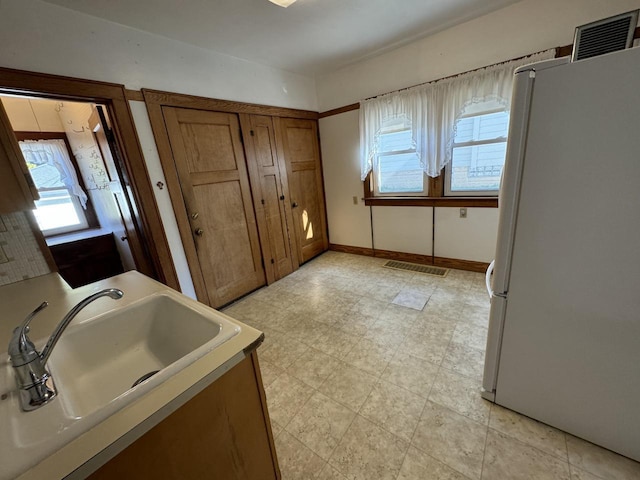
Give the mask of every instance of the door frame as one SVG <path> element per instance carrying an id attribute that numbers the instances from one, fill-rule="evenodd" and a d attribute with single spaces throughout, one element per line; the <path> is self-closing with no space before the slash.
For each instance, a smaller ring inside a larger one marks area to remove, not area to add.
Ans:
<path id="1" fill-rule="evenodd" d="M 98 81 L 4 68 L 0 68 L 0 92 L 26 96 L 84 102 L 95 102 L 106 106 L 118 146 L 121 150 L 124 169 L 123 174 L 128 178 L 122 178 L 123 183 L 131 187 L 132 201 L 138 208 L 133 213 L 139 238 L 130 240 L 138 243 L 139 251 L 144 253 L 136 259 L 136 266 L 139 271 L 162 282 L 173 289 L 180 290 L 179 282 L 167 240 L 138 138 L 124 85 Z"/>
<path id="2" fill-rule="evenodd" d="M 163 107 L 172 107 L 238 114 L 252 114 L 293 118 L 318 119 L 320 113 L 311 111 L 244 103 L 148 89 L 141 89 L 147 109 L 160 160 L 184 249 L 187 261 L 191 274 L 197 299 L 201 302 L 208 304 L 208 295 L 204 282 L 202 270 L 198 258 L 191 230 L 191 226 L 176 167 L 167 129 L 162 111 Z M 245 146 L 240 125 L 240 138 Z"/>

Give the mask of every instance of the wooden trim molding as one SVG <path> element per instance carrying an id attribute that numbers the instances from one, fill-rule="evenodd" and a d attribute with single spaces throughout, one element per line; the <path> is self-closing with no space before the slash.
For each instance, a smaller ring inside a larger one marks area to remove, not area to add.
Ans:
<path id="1" fill-rule="evenodd" d="M 163 105 L 184 108 L 198 109 L 231 113 L 241 113 L 262 115 L 291 118 L 317 120 L 319 116 L 318 112 L 255 104 L 246 103 L 219 99 L 214 99 L 183 94 L 161 91 L 146 89 L 142 89 L 144 100 L 147 104 Z"/>
<path id="2" fill-rule="evenodd" d="M 498 208 L 498 199 L 494 197 L 446 197 L 364 197 L 365 205 L 370 206 L 408 206 L 431 207 L 441 207 Z"/>
<path id="3" fill-rule="evenodd" d="M 359 103 L 355 103 L 348 105 L 320 113 L 319 114 L 319 118 L 323 118 L 348 112 L 350 111 L 359 110 Z"/>
<path id="4" fill-rule="evenodd" d="M 137 90 L 125 89 L 125 95 L 128 101 L 139 101 L 143 102 L 144 100 L 144 96 L 141 90 Z"/>
<path id="5" fill-rule="evenodd" d="M 346 253 L 407 262 L 428 265 L 474 272 L 485 273 L 490 263 L 459 259 L 453 259 L 445 257 L 433 257 L 429 255 L 416 254 L 399 252 L 362 247 L 358 247 L 335 244 L 329 244 L 329 250 Z"/>
<path id="6" fill-rule="evenodd" d="M 39 97 L 94 102 L 104 104 L 107 108 L 109 116 L 114 122 L 114 132 L 123 157 L 127 184 L 131 190 L 134 202 L 138 207 L 136 214 L 138 222 L 140 241 L 147 252 L 144 257 L 135 261 L 140 271 L 163 282 L 174 289 L 180 289 L 177 276 L 146 166 L 135 128 L 132 115 L 123 85 L 34 72 L 0 68 L 0 91 Z"/>

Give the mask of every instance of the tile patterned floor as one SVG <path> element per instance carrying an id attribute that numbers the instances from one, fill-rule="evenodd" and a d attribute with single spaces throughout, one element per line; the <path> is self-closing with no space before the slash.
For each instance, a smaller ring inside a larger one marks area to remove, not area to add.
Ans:
<path id="1" fill-rule="evenodd" d="M 391 480 L 548 479 L 585 480 L 610 479 L 621 480 L 640 479 L 640 464 L 483 400 L 480 393 L 489 306 L 482 274 L 451 270 L 445 278 L 383 268 L 383 260 L 328 251 L 287 277 L 252 294 L 226 309 L 228 314 L 265 332 L 265 344 L 258 350 L 283 480 L 336 479 Z M 422 310 L 417 309 L 425 298 L 429 300 Z"/>

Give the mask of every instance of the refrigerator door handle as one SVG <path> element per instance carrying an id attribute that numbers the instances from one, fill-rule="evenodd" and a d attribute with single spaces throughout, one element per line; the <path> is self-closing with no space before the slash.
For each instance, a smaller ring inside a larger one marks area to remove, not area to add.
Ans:
<path id="1" fill-rule="evenodd" d="M 492 260 L 487 269 L 485 277 L 486 286 L 488 294 L 490 300 L 493 295 L 493 291 L 491 287 L 491 278 L 495 264 L 495 260 L 496 259 Z"/>

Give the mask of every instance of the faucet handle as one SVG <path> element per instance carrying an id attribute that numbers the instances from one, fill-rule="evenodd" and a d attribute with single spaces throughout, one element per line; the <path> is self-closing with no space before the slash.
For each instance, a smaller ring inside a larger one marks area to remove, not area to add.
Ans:
<path id="1" fill-rule="evenodd" d="M 22 324 L 14 329 L 12 337 L 9 344 L 8 352 L 12 362 L 13 366 L 19 366 L 30 362 L 39 356 L 34 344 L 28 337 L 27 334 L 30 329 L 29 325 L 32 319 L 41 311 L 49 305 L 46 301 L 41 304 L 25 318 Z"/>

